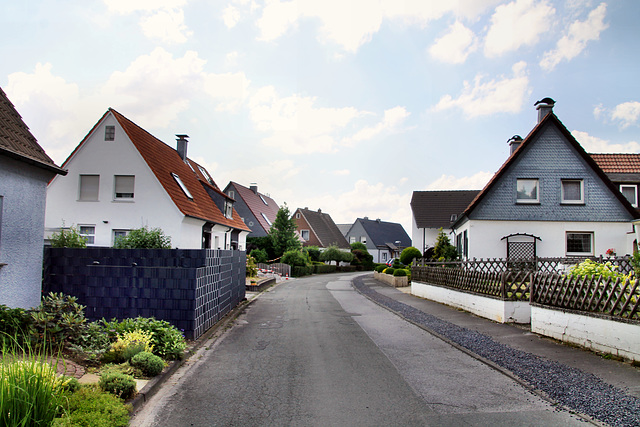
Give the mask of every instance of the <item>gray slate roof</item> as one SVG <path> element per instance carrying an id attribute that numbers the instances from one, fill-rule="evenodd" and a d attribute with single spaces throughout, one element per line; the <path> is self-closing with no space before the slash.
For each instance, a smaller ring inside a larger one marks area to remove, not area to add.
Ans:
<path id="1" fill-rule="evenodd" d="M 452 224 L 452 215 L 460 216 L 474 199 L 480 192 L 480 190 L 451 190 L 449 191 L 414 191 L 410 205 L 418 228 L 450 228 Z"/>
<path id="2" fill-rule="evenodd" d="M 65 175 L 66 171 L 58 167 L 50 157 L 45 152 L 32 134 L 20 115 L 15 108 L 2 89 L 0 87 L 0 153 L 54 172 Z"/>
<path id="3" fill-rule="evenodd" d="M 377 246 L 387 246 L 393 249 L 408 247 L 410 247 L 412 243 L 410 238 L 400 223 L 387 222 L 379 220 L 374 220 L 359 218 L 356 221 L 360 222 L 372 243 Z M 401 243 L 396 243 L 398 241 Z"/>
<path id="4" fill-rule="evenodd" d="M 302 208 L 299 210 L 303 215 L 317 237 L 325 248 L 335 243 L 340 248 L 347 249 L 351 247 L 332 219 L 329 214 Z"/>

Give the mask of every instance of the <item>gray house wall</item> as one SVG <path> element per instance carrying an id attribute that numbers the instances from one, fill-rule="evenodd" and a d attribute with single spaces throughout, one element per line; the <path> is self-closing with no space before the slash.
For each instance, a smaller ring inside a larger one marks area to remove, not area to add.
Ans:
<path id="1" fill-rule="evenodd" d="M 40 305 L 41 293 L 45 206 L 47 182 L 53 174 L 30 164 L 0 155 L 0 264 L 5 264 L 0 267 L 0 303 L 12 307 L 30 308 Z"/>
<path id="2" fill-rule="evenodd" d="M 516 160 L 497 183 L 489 191 L 470 215 L 470 219 L 481 220 L 557 221 L 613 222 L 622 221 L 629 221 L 633 218 L 604 183 L 576 151 L 556 127 L 547 126 Z M 516 204 L 516 180 L 524 178 L 539 178 L 540 204 Z M 584 179 L 584 204 L 578 205 L 561 204 L 561 179 Z"/>
<path id="3" fill-rule="evenodd" d="M 374 243 L 370 237 L 366 232 L 360 221 L 355 221 L 347 233 L 345 237 L 350 244 L 351 242 L 351 237 L 355 237 L 355 242 L 361 242 L 361 237 L 366 235 L 366 242 L 365 244 L 370 254 L 372 251 L 377 249 Z"/>

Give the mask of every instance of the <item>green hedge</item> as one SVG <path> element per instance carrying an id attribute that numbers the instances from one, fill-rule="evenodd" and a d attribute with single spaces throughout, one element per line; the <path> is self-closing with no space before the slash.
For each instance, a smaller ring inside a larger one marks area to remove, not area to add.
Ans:
<path id="1" fill-rule="evenodd" d="M 337 271 L 342 272 L 353 272 L 357 271 L 356 268 L 356 266 L 349 265 L 347 266 L 339 266 L 337 269 Z"/>
<path id="2" fill-rule="evenodd" d="M 302 277 L 304 276 L 313 274 L 314 266 L 293 266 L 292 269 L 292 277 Z"/>
<path id="3" fill-rule="evenodd" d="M 337 269 L 335 265 L 321 264 L 323 265 L 314 265 L 314 274 L 327 274 L 336 272 Z"/>

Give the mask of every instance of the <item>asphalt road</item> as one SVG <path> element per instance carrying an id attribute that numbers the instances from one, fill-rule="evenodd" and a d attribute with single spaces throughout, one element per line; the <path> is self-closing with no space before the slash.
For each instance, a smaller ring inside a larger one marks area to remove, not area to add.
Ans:
<path id="1" fill-rule="evenodd" d="M 351 288 L 351 274 L 334 274 L 287 281 L 261 295 L 220 339 L 202 348 L 183 366 L 133 419 L 131 426 L 307 426 L 507 426 L 586 425 L 583 421 L 555 408 L 500 373 L 371 302 Z"/>

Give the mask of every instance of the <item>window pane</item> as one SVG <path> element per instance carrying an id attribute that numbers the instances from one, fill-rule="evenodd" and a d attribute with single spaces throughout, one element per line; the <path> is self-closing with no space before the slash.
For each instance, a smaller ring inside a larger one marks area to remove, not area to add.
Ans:
<path id="1" fill-rule="evenodd" d="M 567 253 L 591 253 L 592 251 L 591 247 L 592 243 L 592 233 L 567 233 Z"/>
<path id="2" fill-rule="evenodd" d="M 301 237 L 306 241 L 310 240 L 309 239 L 309 230 L 302 230 L 301 233 Z"/>
<path id="3" fill-rule="evenodd" d="M 89 245 L 94 244 L 95 240 L 95 226 L 79 226 L 79 234 L 86 238 L 87 239 L 86 243 Z"/>
<path id="4" fill-rule="evenodd" d="M 115 175 L 115 198 L 133 198 L 134 194 L 135 176 L 121 176 Z"/>
<path id="5" fill-rule="evenodd" d="M 563 180 L 562 183 L 563 201 L 582 201 L 582 181 L 576 180 Z"/>
<path id="6" fill-rule="evenodd" d="M 84 201 L 88 200 L 93 201 L 97 201 L 99 192 L 99 175 L 80 175 L 80 182 L 79 199 Z"/>
<path id="7" fill-rule="evenodd" d="M 111 125 L 107 126 L 105 126 L 105 141 L 114 141 L 115 137 L 115 126 Z"/>
<path id="8" fill-rule="evenodd" d="M 517 179 L 517 201 L 538 201 L 538 179 Z"/>
<path id="9" fill-rule="evenodd" d="M 637 206 L 637 191 L 636 186 L 624 185 L 626 186 L 621 186 L 621 191 L 624 196 L 633 206 Z"/>

